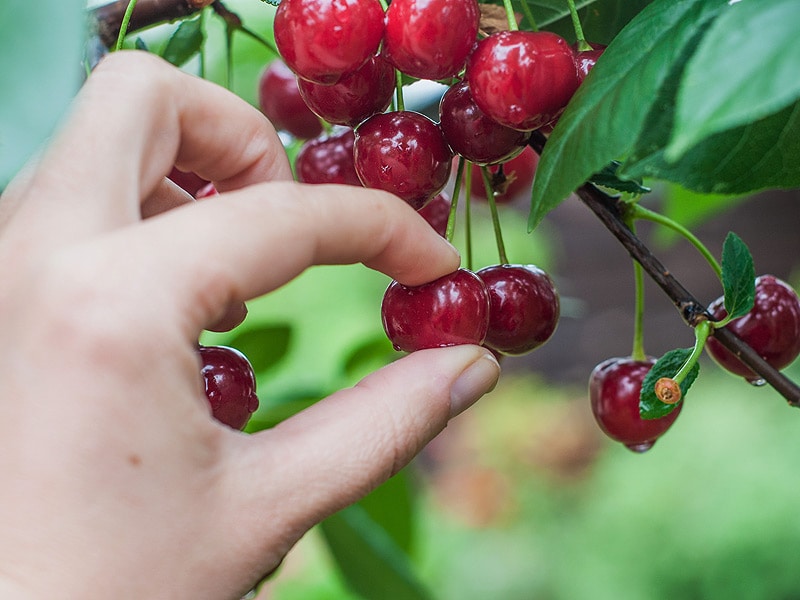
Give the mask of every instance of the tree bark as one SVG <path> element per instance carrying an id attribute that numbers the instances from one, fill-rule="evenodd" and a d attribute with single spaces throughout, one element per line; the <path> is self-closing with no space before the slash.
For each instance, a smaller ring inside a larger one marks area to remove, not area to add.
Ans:
<path id="1" fill-rule="evenodd" d="M 211 4 L 213 0 L 138 0 L 129 24 L 129 31 L 135 31 L 147 28 L 158 24 L 183 18 L 197 12 Z M 107 47 L 112 47 L 117 39 L 123 17 L 128 5 L 128 0 L 116 0 L 110 3 L 92 9 L 91 14 L 94 19 L 98 35 L 103 44 Z"/>

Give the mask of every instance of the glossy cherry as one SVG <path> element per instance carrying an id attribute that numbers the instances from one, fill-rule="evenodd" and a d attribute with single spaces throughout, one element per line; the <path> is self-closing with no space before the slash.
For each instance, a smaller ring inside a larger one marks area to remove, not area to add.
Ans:
<path id="1" fill-rule="evenodd" d="M 482 165 L 504 162 L 519 154 L 525 148 L 530 137 L 530 133 L 520 131 L 507 127 L 488 117 L 476 104 L 470 93 L 468 84 L 462 81 L 450 87 L 442 97 L 439 108 L 440 126 L 451 148 L 458 154 L 475 164 Z"/>
<path id="2" fill-rule="evenodd" d="M 482 111 L 491 118 L 506 126 L 521 130 L 533 130 L 552 121 L 563 110 L 579 85 L 579 79 L 572 49 L 564 39 L 551 32 L 504 31 L 490 35 L 479 42 L 468 61 L 466 75 L 471 94 Z"/>
<path id="3" fill-rule="evenodd" d="M 301 78 L 324 84 L 334 84 L 342 75 L 356 70 L 378 51 L 384 32 L 384 12 L 378 0 L 283 0 L 279 5 L 274 18 L 274 31 L 276 46 L 287 65 Z"/>
<path id="4" fill-rule="evenodd" d="M 313 138 L 322 132 L 322 125 L 317 117 L 307 106 L 300 93 L 296 75 L 279 59 L 274 59 L 264 70 L 259 78 L 258 97 L 259 105 L 262 112 L 272 123 L 276 129 L 286 131 L 296 137 L 303 139 Z"/>
<path id="5" fill-rule="evenodd" d="M 430 201 L 425 206 L 417 211 L 431 226 L 440 236 L 445 237 L 447 225 L 451 208 L 451 199 L 444 193 L 439 193 Z"/>
<path id="6" fill-rule="evenodd" d="M 424 115 L 409 111 L 399 111 L 374 115 L 356 128 L 354 150 L 355 169 L 365 187 L 380 189 L 396 194 L 417 210 L 423 206 L 445 187 L 450 173 L 452 153 L 438 125 Z"/>
<path id="7" fill-rule="evenodd" d="M 395 88 L 395 72 L 391 65 L 380 55 L 375 55 L 356 71 L 343 75 L 334 85 L 324 85 L 302 80 L 298 82 L 300 92 L 308 107 L 315 113 L 329 123 L 354 127 L 367 118 L 386 109 L 390 104 Z"/>
<path id="8" fill-rule="evenodd" d="M 574 54 L 579 80 L 582 83 L 585 78 L 595 65 L 598 59 L 604 52 L 606 45 L 591 43 L 592 50 L 579 51 L 574 43 L 572 47 Z"/>
<path id="9" fill-rule="evenodd" d="M 206 393 L 214 418 L 232 428 L 240 430 L 244 428 L 253 412 L 258 408 L 259 402 L 256 392 L 256 384 L 252 366 L 245 356 L 236 349 L 223 346 L 202 346 L 198 349 L 202 366 L 201 371 Z"/>
<path id="10" fill-rule="evenodd" d="M 527 147 L 519 155 L 502 164 L 502 175 L 500 171 L 501 167 L 497 165 L 488 167 L 491 175 L 495 201 L 500 204 L 511 202 L 522 194 L 530 191 L 538 162 L 539 156 L 532 148 Z M 473 197 L 483 199 L 487 198 L 485 185 L 479 168 L 473 167 L 470 184 Z"/>
<path id="11" fill-rule="evenodd" d="M 762 275 L 757 278 L 755 284 L 756 288 L 755 303 L 753 309 L 745 315 L 732 321 L 727 327 L 735 333 L 750 346 L 767 362 L 776 369 L 781 369 L 791 363 L 800 353 L 800 300 L 796 292 L 785 282 L 771 275 Z M 748 381 L 757 382 L 761 378 L 712 337 L 708 339 L 706 349 L 716 362 L 732 373 L 745 377 Z M 707 308 L 715 319 L 719 320 L 727 315 L 722 296 Z"/>
<path id="12" fill-rule="evenodd" d="M 651 420 L 642 419 L 639 410 L 640 393 L 643 380 L 657 360 L 649 357 L 645 360 L 636 360 L 631 357 L 608 359 L 595 367 L 590 376 L 589 383 L 589 392 L 592 411 L 599 426 L 609 437 L 623 444 L 634 452 L 643 452 L 649 450 L 660 436 L 664 434 L 677 418 L 682 408 L 683 402 L 666 416 Z"/>
<path id="13" fill-rule="evenodd" d="M 456 76 L 462 69 L 469 54 L 475 45 L 480 16 L 477 0 L 392 0 L 386 14 L 386 28 L 384 40 L 384 50 L 390 62 L 402 72 L 416 78 L 436 80 Z"/>
<path id="14" fill-rule="evenodd" d="M 355 171 L 353 153 L 354 133 L 351 128 L 340 127 L 334 129 L 331 133 L 327 133 L 305 142 L 299 151 L 295 159 L 295 170 L 298 181 L 305 183 L 322 184 L 348 184 L 361 187 L 361 183 Z"/>
<path id="15" fill-rule="evenodd" d="M 484 345 L 499 352 L 509 355 L 522 355 L 538 347 L 548 340 L 556 329 L 560 313 L 559 297 L 551 279 L 545 271 L 533 265 L 495 265 L 480 270 L 476 273 L 486 284 L 490 300 L 489 325 Z"/>
<path id="16" fill-rule="evenodd" d="M 489 297 L 484 282 L 474 273 L 463 268 L 432 282 L 414 287 L 406 286 L 394 281 L 388 287 L 384 295 L 381 308 L 384 330 L 395 349 L 409 352 L 422 349 L 467 344 L 481 344 L 486 336 L 489 320 Z"/>

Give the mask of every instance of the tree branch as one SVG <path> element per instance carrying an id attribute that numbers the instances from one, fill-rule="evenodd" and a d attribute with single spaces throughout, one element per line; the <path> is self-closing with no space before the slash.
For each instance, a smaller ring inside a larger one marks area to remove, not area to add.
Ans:
<path id="1" fill-rule="evenodd" d="M 593 185 L 586 183 L 576 190 L 576 194 L 587 207 L 591 209 L 604 225 L 626 249 L 634 260 L 640 263 L 647 274 L 672 301 L 687 324 L 694 327 L 702 320 L 711 320 L 711 316 L 706 309 L 663 265 L 644 244 L 625 224 L 621 215 L 621 208 L 619 199 L 605 193 Z M 712 335 L 726 348 L 737 356 L 740 360 L 781 394 L 791 406 L 800 408 L 800 387 L 766 362 L 755 351 L 728 328 L 714 329 Z M 530 144 L 540 155 L 546 142 L 545 136 L 537 131 L 531 139 Z"/>
<path id="2" fill-rule="evenodd" d="M 183 18 L 197 12 L 210 5 L 213 0 L 138 0 L 130 21 L 129 30 L 134 31 L 144 29 L 161 23 Z M 128 4 L 128 0 L 116 0 L 110 3 L 92 9 L 91 14 L 95 22 L 98 35 L 103 44 L 107 47 L 113 46 L 118 36 L 123 16 Z"/>

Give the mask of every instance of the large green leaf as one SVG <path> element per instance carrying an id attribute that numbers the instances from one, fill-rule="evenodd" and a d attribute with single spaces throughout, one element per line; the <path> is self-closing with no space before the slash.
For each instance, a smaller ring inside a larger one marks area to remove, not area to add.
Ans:
<path id="1" fill-rule="evenodd" d="M 796 0 L 761 0 L 731 4 L 713 23 L 693 56 L 687 64 L 678 95 L 674 129 L 667 153 L 668 159 L 675 159 L 710 135 L 747 124 L 777 112 L 800 98 L 800 78 L 796 75 L 800 60 L 800 6 Z"/>
<path id="2" fill-rule="evenodd" d="M 394 476 L 367 495 L 358 504 L 365 509 L 370 516 L 393 540 L 406 554 L 410 554 L 413 548 L 416 512 L 416 491 L 407 469 L 403 469 Z"/>
<path id="3" fill-rule="evenodd" d="M 292 325 L 288 323 L 278 323 L 276 324 L 261 324 L 239 330 L 230 337 L 227 344 L 243 352 L 249 359 L 256 373 L 262 373 L 276 366 L 286 355 L 289 350 L 292 334 Z"/>
<path id="4" fill-rule="evenodd" d="M 3 90 L 0 105 L 0 191 L 52 132 L 79 87 L 82 73 L 81 52 L 84 39 L 85 0 L 1 0 L 0 5 L 0 78 Z"/>
<path id="5" fill-rule="evenodd" d="M 320 526 L 332 554 L 349 587 L 367 600 L 430 600 L 431 595 L 415 576 L 408 557 L 383 528 L 374 521 L 363 507 L 356 504 L 344 509 L 323 521 Z"/>
<path id="6" fill-rule="evenodd" d="M 657 98 L 666 77 L 680 61 L 685 60 L 684 49 L 700 35 L 709 22 L 725 5 L 725 0 L 656 0 L 635 17 L 614 40 L 576 93 L 549 139 L 538 166 L 533 188 L 529 228 L 535 227 L 543 217 L 593 174 L 615 159 L 624 158 L 633 147 Z"/>

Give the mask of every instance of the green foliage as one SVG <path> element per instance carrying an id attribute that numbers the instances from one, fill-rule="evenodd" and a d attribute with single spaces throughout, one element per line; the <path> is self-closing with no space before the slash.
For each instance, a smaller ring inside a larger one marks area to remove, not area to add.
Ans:
<path id="1" fill-rule="evenodd" d="M 51 134 L 78 88 L 84 69 L 81 64 L 81 53 L 84 37 L 83 0 L 43 0 L 32 2 L 25 0 L 4 0 L 0 5 L 0 77 L 3 91 L 0 106 L 0 192 L 13 176 Z"/>
<path id="2" fill-rule="evenodd" d="M 746 314 L 753 308 L 755 297 L 755 273 L 752 255 L 744 242 L 734 232 L 729 232 L 724 242 L 722 257 L 722 279 L 724 294 L 724 305 L 729 319 L 734 319 Z"/>
<path id="3" fill-rule="evenodd" d="M 162 53 L 162 57 L 169 62 L 177 66 L 181 66 L 201 50 L 205 38 L 202 28 L 202 21 L 200 16 L 193 19 L 189 19 L 182 21 L 169 39 Z"/>
<path id="4" fill-rule="evenodd" d="M 677 408 L 678 404 L 667 404 L 658 399 L 654 390 L 656 382 L 662 377 L 673 378 L 692 353 L 694 348 L 678 348 L 665 353 L 656 363 L 645 377 L 642 383 L 640 398 L 640 416 L 644 419 L 656 419 L 667 415 Z M 699 373 L 699 363 L 695 363 L 684 379 L 680 384 L 682 402 L 685 398 L 688 391 Z"/>
<path id="5" fill-rule="evenodd" d="M 229 344 L 243 352 L 249 359 L 255 372 L 261 374 L 276 366 L 285 356 L 288 352 L 292 335 L 292 326 L 287 323 L 256 325 L 236 331 L 230 339 Z"/>

